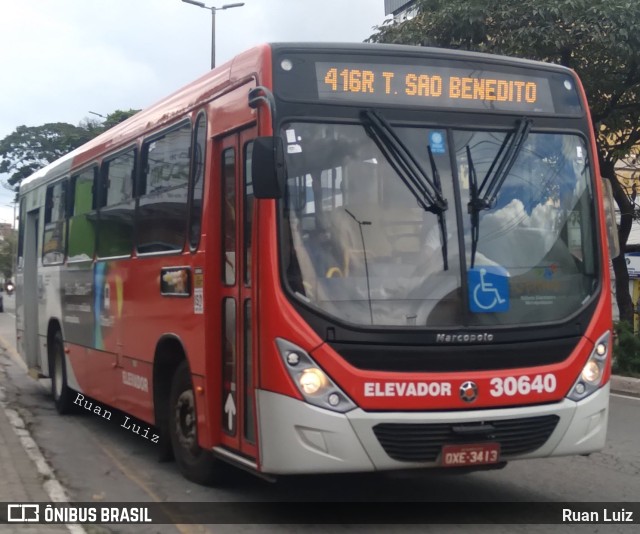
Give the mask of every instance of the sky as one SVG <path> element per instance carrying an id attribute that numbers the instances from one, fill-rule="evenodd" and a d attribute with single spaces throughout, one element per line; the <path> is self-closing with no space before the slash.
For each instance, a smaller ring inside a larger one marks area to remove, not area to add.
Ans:
<path id="1" fill-rule="evenodd" d="M 39 126 L 49 122 L 66 122 L 76 125 L 85 120 L 100 118 L 88 112 L 106 115 L 116 110 L 143 109 L 203 74 L 209 69 L 211 56 L 211 11 L 176 0 L 0 0 L 0 140 L 22 125 Z M 216 65 L 253 46 L 264 42 L 305 41 L 361 42 L 374 32 L 373 27 L 385 21 L 384 0 L 244 0 L 244 6 L 216 12 Z M 0 222 L 13 222 L 13 194 L 0 185 Z M 236 0 L 205 2 L 207 6 L 221 7 Z M 0 181 L 6 181 L 7 175 L 0 175 Z"/>

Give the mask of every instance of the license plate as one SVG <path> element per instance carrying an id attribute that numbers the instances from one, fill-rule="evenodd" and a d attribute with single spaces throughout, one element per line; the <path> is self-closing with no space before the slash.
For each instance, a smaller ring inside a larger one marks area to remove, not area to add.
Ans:
<path id="1" fill-rule="evenodd" d="M 441 465 L 446 467 L 461 466 L 480 465 L 496 463 L 499 461 L 500 451 L 500 443 L 483 443 L 480 444 L 446 445 L 442 447 L 441 461 Z"/>

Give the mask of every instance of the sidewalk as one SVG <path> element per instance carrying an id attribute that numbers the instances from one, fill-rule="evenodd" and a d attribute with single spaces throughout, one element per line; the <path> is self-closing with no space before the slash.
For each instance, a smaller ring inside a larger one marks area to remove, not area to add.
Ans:
<path id="1" fill-rule="evenodd" d="M 65 500 L 66 494 L 55 478 L 50 468 L 19 414 L 7 404 L 7 391 L 11 389 L 9 385 L 8 366 L 16 365 L 20 360 L 14 348 L 0 337 L 0 507 L 4 507 L 1 511 L 3 516 L 7 515 L 6 503 L 45 503 L 52 502 L 52 496 L 56 497 L 56 501 Z M 51 525 L 7 524 L 0 526 L 1 534 L 57 534 L 84 533 L 82 526 Z M 25 373 L 27 367 L 22 367 Z"/>
<path id="2" fill-rule="evenodd" d="M 5 506 L 5 502 L 23 503 L 36 502 L 50 502 L 50 498 L 43 486 L 44 481 L 32 459 L 28 456 L 7 414 L 4 407 L 0 405 L 0 506 Z M 4 534 L 21 534 L 25 533 L 42 534 L 69 534 L 67 527 L 63 525 L 9 525 L 0 526 L 0 531 Z M 0 379 L 4 380 L 6 375 L 0 372 Z M 15 412 L 7 410 L 12 416 Z M 0 391 L 0 402 L 2 394 Z"/>
<path id="3" fill-rule="evenodd" d="M 615 375 L 611 377 L 611 389 L 612 393 L 637 397 L 640 397 L 640 379 L 628 377 L 618 376 Z"/>

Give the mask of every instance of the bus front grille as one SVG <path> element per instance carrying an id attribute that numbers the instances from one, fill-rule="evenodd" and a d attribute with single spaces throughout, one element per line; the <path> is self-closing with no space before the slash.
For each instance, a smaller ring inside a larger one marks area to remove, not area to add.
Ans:
<path id="1" fill-rule="evenodd" d="M 444 445 L 458 445 L 468 443 L 479 443 L 488 442 L 500 444 L 501 458 L 507 459 L 512 456 L 531 452 L 539 448 L 546 442 L 558 423 L 559 417 L 555 415 L 466 423 L 409 424 L 401 423 L 382 423 L 372 427 L 376 437 L 387 454 L 395 460 L 409 462 L 431 462 L 436 461 Z"/>

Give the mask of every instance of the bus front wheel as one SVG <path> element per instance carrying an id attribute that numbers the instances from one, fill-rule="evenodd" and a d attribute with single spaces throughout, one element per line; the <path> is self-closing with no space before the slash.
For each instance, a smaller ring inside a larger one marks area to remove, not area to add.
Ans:
<path id="1" fill-rule="evenodd" d="M 210 452 L 198 446 L 197 431 L 197 418 L 195 400 L 190 371 L 187 362 L 183 361 L 175 372 L 172 383 L 169 407 L 169 433 L 175 458 L 182 474 L 188 479 L 201 485 L 215 485 L 223 482 L 227 466 Z"/>
<path id="2" fill-rule="evenodd" d="M 53 338 L 51 364 L 53 371 L 50 373 L 51 377 L 51 389 L 56 409 L 59 414 L 67 414 L 73 412 L 73 391 L 68 387 L 67 380 L 66 361 L 64 349 L 64 344 L 61 332 L 57 331 Z"/>

